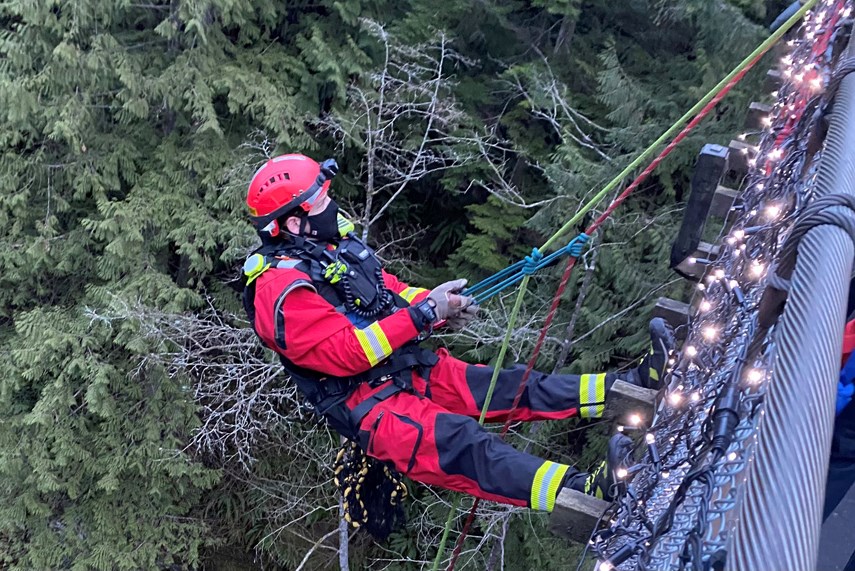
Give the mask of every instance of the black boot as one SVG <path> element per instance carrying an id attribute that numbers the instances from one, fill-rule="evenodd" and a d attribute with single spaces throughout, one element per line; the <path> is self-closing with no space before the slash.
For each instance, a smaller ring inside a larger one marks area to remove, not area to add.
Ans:
<path id="1" fill-rule="evenodd" d="M 660 389 L 661 381 L 664 377 L 670 355 L 675 345 L 675 337 L 673 329 L 663 318 L 658 317 L 651 320 L 649 324 L 649 329 L 651 341 L 651 347 L 648 353 L 641 361 L 638 367 L 629 371 L 628 381 L 639 386 L 650 389 Z"/>
<path id="2" fill-rule="evenodd" d="M 607 453 L 607 460 L 603 461 L 596 469 L 589 473 L 580 473 L 573 476 L 565 485 L 577 491 L 609 501 L 613 501 L 617 495 L 622 492 L 622 478 L 618 478 L 618 470 L 629 468 L 633 463 L 631 455 L 633 448 L 632 440 L 624 434 L 618 433 L 610 438 Z"/>

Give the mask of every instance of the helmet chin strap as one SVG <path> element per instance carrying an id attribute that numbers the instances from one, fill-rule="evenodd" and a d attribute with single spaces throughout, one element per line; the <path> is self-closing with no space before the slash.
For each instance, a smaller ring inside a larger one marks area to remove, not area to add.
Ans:
<path id="1" fill-rule="evenodd" d="M 303 214 L 300 218 L 299 236 L 303 237 L 310 237 L 306 233 L 308 226 L 308 215 Z"/>

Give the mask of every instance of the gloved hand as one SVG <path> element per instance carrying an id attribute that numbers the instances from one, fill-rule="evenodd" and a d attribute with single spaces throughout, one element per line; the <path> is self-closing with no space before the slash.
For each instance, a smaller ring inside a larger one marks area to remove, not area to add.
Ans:
<path id="1" fill-rule="evenodd" d="M 854 394 L 855 396 L 855 384 L 845 384 L 838 380 L 838 386 L 836 404 L 836 415 L 840 415 L 843 410 L 852 400 Z"/>
<path id="2" fill-rule="evenodd" d="M 446 320 L 450 317 L 456 317 L 460 314 L 462 310 L 470 306 L 474 303 L 474 298 L 457 294 L 466 287 L 467 279 L 458 279 L 441 284 L 432 290 L 428 295 L 426 299 L 430 304 L 436 314 L 437 321 L 442 321 Z"/>
<path id="3" fill-rule="evenodd" d="M 446 327 L 455 331 L 462 330 L 476 315 L 480 307 L 478 304 L 472 303 L 460 310 L 457 315 L 449 317 L 446 322 Z"/>

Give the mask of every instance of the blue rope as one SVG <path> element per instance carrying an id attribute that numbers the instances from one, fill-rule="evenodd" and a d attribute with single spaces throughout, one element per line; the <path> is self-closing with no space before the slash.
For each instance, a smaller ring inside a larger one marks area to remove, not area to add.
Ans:
<path id="1" fill-rule="evenodd" d="M 550 265 L 562 256 L 567 255 L 577 258 L 581 255 L 589 239 L 588 234 L 581 233 L 564 247 L 544 257 L 538 248 L 533 248 L 530 255 L 506 268 L 466 289 L 462 294 L 474 296 L 475 302 L 480 304 L 520 281 L 526 276 L 530 276 Z"/>

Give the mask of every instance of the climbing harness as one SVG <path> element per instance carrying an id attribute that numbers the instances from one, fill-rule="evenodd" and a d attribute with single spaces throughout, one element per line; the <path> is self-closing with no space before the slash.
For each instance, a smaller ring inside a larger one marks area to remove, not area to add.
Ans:
<path id="1" fill-rule="evenodd" d="M 282 364 L 307 400 L 306 406 L 348 440 L 338 453 L 334 464 L 335 482 L 342 496 L 345 520 L 355 528 L 362 527 L 376 539 L 384 540 L 404 523 L 403 499 L 408 495 L 401 475 L 384 463 L 368 457 L 356 442 L 360 421 L 378 403 L 402 391 L 413 391 L 412 370 L 427 380 L 438 359 L 434 353 L 414 342 L 397 349 L 366 372 L 346 378 L 329 376 L 298 366 L 278 352 Z M 345 235 L 337 245 L 329 245 L 295 237 L 287 244 L 265 244 L 249 256 L 244 266 L 246 281 L 243 298 L 245 309 L 255 330 L 255 290 L 257 279 L 270 268 L 299 269 L 311 279 L 285 289 L 276 302 L 276 343 L 284 350 L 284 321 L 280 308 L 286 294 L 294 287 L 311 287 L 360 329 L 367 328 L 380 319 L 409 306 L 409 300 L 388 290 L 384 284 L 381 264 L 373 250 L 350 233 L 352 225 L 338 223 Z M 363 383 L 384 387 L 351 409 L 343 404 L 356 387 Z"/>
<path id="2" fill-rule="evenodd" d="M 664 148 L 636 178 L 583 233 L 590 236 L 628 197 L 671 152 L 712 110 L 761 58 L 807 11 L 817 0 L 810 0 L 803 8 L 761 44 L 698 102 L 585 205 L 548 240 L 539 250 L 546 250 L 569 231 L 588 212 L 623 181 L 630 173 L 653 155 L 657 148 L 673 136 L 673 140 Z M 513 421 L 514 413 L 518 406 L 548 330 L 556 314 L 559 303 L 576 262 L 576 257 L 570 256 L 568 260 L 543 326 L 528 363 L 506 421 L 500 434 L 503 438 Z M 530 273 L 521 276 L 518 294 L 511 312 L 507 329 L 497 360 L 498 364 L 504 361 L 528 285 Z M 463 542 L 473 521 L 480 501 L 475 499 L 454 548 L 447 570 L 452 571 L 460 554 Z M 437 571 L 443 555 L 454 517 L 461 497 L 455 494 L 432 569 Z M 496 367 L 490 383 L 479 420 L 483 424 L 497 382 L 499 367 Z"/>

